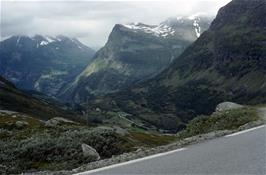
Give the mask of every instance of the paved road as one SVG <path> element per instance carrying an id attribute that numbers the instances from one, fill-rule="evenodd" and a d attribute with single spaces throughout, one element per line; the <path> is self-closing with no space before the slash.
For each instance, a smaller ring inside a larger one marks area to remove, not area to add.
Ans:
<path id="1" fill-rule="evenodd" d="M 249 175 L 253 174 L 264 175 L 266 174 L 266 126 L 261 126 L 261 127 L 235 134 L 187 147 L 183 150 L 153 158 L 136 161 L 125 165 L 118 166 L 82 173 L 82 175 L 92 174 L 95 175 L 116 175 L 139 174 L 151 175 L 152 174 L 170 175 L 179 174 L 193 174 L 197 175 L 216 174 L 245 175 L 243 174 Z"/>

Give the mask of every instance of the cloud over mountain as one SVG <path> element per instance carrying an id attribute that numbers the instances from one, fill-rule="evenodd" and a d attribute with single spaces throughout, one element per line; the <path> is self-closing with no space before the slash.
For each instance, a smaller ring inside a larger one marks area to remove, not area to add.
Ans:
<path id="1" fill-rule="evenodd" d="M 188 0 L 166 1 L 137 1 L 133 2 L 125 1 L 102 1 L 98 2 L 86 1 L 53 1 L 29 1 L 25 2 L 19 1 L 7 1 L 1 2 L 2 7 L 1 18 L 1 38 L 4 39 L 11 35 L 22 34 L 32 35 L 36 34 L 53 35 L 63 34 L 72 37 L 76 37 L 85 43 L 93 47 L 98 47 L 103 45 L 107 41 L 107 37 L 115 23 L 128 23 L 133 21 L 153 24 L 157 24 L 170 16 L 180 16 L 189 15 L 202 12 L 212 15 L 215 15 L 220 7 L 221 7 L 231 0 L 221 0 L 217 1 L 209 0 Z"/>

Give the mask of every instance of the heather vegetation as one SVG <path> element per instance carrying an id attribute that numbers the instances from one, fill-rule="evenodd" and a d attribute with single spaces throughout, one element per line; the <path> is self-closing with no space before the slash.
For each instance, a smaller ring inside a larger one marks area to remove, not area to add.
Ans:
<path id="1" fill-rule="evenodd" d="M 4 174 L 9 174 L 33 171 L 50 170 L 55 170 L 72 169 L 80 166 L 86 163 L 92 162 L 97 160 L 95 156 L 85 156 L 81 144 L 91 145 L 99 154 L 101 159 L 104 159 L 127 152 L 133 151 L 140 147 L 153 147 L 169 143 L 175 140 L 176 136 L 166 136 L 144 131 L 144 130 L 132 127 L 129 131 L 123 129 L 119 127 L 114 128 L 106 126 L 107 127 L 91 127 L 80 123 L 66 122 L 55 123 L 47 121 L 45 122 L 30 116 L 20 113 L 8 113 L 2 111 L 0 119 L 0 172 Z"/>
<path id="2" fill-rule="evenodd" d="M 236 109 L 230 110 L 222 112 L 216 112 L 211 115 L 207 116 L 200 116 L 190 121 L 187 125 L 186 129 L 180 133 L 181 138 L 182 137 L 189 137 L 201 134 L 203 134 L 215 131 L 224 130 L 232 130 L 237 129 L 241 126 L 245 125 L 245 124 L 259 120 L 259 117 L 255 108 L 245 107 L 246 108 Z"/>

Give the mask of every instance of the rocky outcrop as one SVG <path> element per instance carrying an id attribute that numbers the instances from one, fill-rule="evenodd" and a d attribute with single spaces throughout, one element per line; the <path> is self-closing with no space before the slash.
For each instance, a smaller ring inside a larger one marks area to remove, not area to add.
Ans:
<path id="1" fill-rule="evenodd" d="M 64 118 L 58 117 L 54 117 L 56 118 L 53 118 L 45 122 L 45 126 L 48 127 L 55 127 L 61 124 L 66 123 L 75 123 L 72 121 L 68 120 Z"/>
<path id="2" fill-rule="evenodd" d="M 240 105 L 236 103 L 230 102 L 225 102 L 218 104 L 216 108 L 216 112 L 221 112 L 234 109 L 238 109 L 244 107 L 243 105 Z"/>
<path id="3" fill-rule="evenodd" d="M 92 147 L 84 143 L 81 145 L 84 157 L 90 157 L 95 158 L 95 162 L 97 160 L 100 160 L 100 156 L 98 152 Z"/>

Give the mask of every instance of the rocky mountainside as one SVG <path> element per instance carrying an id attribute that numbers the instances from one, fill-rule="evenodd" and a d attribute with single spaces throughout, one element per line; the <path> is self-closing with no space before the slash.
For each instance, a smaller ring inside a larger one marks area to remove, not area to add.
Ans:
<path id="1" fill-rule="evenodd" d="M 185 50 L 181 56 L 174 60 L 172 64 L 167 69 L 157 76 L 150 80 L 144 83 L 140 83 L 134 87 L 101 99 L 95 100 L 92 104 L 103 108 L 121 110 L 131 114 L 131 119 L 136 119 L 144 121 L 147 125 L 151 125 L 170 130 L 178 130 L 190 120 L 198 115 L 211 113 L 219 102 L 226 101 L 233 101 L 242 104 L 257 104 L 266 102 L 266 17 L 266 0 L 234 0 L 227 5 L 219 10 L 218 15 L 212 23 L 209 30 L 205 32 L 189 47 Z"/>
<path id="2" fill-rule="evenodd" d="M 182 53 L 184 49 L 199 37 L 201 33 L 209 27 L 211 19 L 206 17 L 192 16 L 191 17 L 175 18 L 170 18 L 158 25 L 149 25 L 141 23 L 133 23 L 124 25 L 120 24 L 115 25 L 105 46 L 96 53 L 92 63 L 88 65 L 86 69 L 78 76 L 74 82 L 67 86 L 60 96 L 65 100 L 78 103 L 85 101 L 86 97 L 96 95 L 100 95 L 115 92 L 131 85 L 135 83 L 152 77 L 159 73 L 167 67 L 172 62 L 174 58 Z"/>
<path id="3" fill-rule="evenodd" d="M 0 110 L 14 111 L 30 115 L 43 120 L 47 120 L 52 118 L 55 117 L 63 117 L 78 120 L 78 118 L 75 118 L 73 113 L 64 110 L 53 105 L 46 101 L 43 101 L 32 96 L 16 88 L 14 84 L 4 78 L 0 76 Z"/>
<path id="4" fill-rule="evenodd" d="M 36 35 L 32 37 L 26 36 L 13 36 L 5 40 L 0 42 L 0 75 L 13 82 L 19 88 L 30 90 L 35 90 L 50 95 L 56 95 L 63 86 L 74 79 L 85 67 L 90 61 L 94 53 L 94 51 L 77 40 L 63 36 L 52 37 L 48 36 Z"/>

